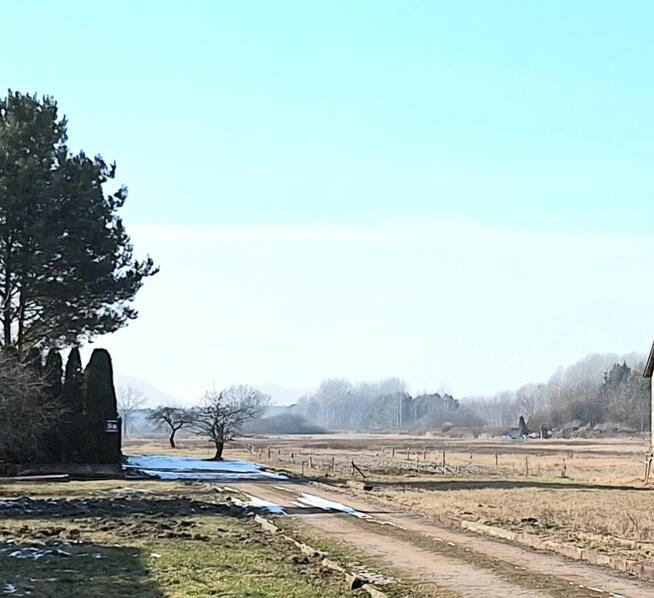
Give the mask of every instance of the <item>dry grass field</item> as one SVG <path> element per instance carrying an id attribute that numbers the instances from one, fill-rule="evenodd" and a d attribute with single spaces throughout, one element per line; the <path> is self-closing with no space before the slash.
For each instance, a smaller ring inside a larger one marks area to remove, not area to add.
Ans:
<path id="1" fill-rule="evenodd" d="M 363 478 L 352 466 L 353 460 L 373 486 L 368 496 L 443 521 L 472 521 L 532 534 L 613 555 L 642 560 L 654 558 L 654 491 L 643 483 L 646 446 L 641 440 L 550 440 L 508 441 L 497 439 L 460 439 L 390 435 L 326 435 L 304 437 L 294 436 L 240 439 L 227 447 L 229 456 L 254 459 L 271 467 L 287 470 L 312 478 L 341 482 Z M 190 454 L 210 456 L 211 448 L 199 440 L 180 440 L 181 450 Z M 133 441 L 127 445 L 131 452 L 155 452 L 165 446 L 153 441 Z"/>

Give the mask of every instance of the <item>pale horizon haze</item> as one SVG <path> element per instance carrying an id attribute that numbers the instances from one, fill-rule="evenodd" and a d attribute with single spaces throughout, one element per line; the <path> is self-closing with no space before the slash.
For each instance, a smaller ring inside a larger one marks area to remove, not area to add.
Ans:
<path id="1" fill-rule="evenodd" d="M 282 402 L 334 376 L 359 381 L 398 376 L 415 391 L 446 389 L 457 397 L 491 393 L 547 379 L 557 366 L 571 363 L 590 353 L 647 352 L 653 338 L 654 174 L 654 5 L 647 2 L 557 2 L 248 2 L 115 2 L 109 6 L 74 1 L 10 3 L 3 7 L 3 46 L 12 56 L 0 66 L 0 89 L 53 95 L 69 122 L 70 147 L 117 161 L 117 181 L 130 187 L 123 215 L 138 257 L 150 254 L 162 270 L 136 296 L 140 318 L 115 334 L 96 339 L 92 347 L 108 347 L 120 376 L 144 381 L 183 403 L 195 402 L 206 388 L 244 382 L 270 390 Z"/>

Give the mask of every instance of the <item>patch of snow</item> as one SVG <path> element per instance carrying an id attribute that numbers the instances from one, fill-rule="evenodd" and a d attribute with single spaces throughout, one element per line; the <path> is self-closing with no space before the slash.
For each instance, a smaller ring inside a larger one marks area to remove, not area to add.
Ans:
<path id="1" fill-rule="evenodd" d="M 371 517 L 352 508 L 337 502 L 327 500 L 311 494 L 303 493 L 297 498 L 298 502 L 305 506 L 311 506 L 326 511 L 333 511 L 342 512 L 363 519 L 370 519 Z"/>
<path id="2" fill-rule="evenodd" d="M 244 508 L 252 508 L 265 510 L 273 514 L 284 515 L 286 514 L 283 508 L 279 505 L 248 494 L 243 494 L 249 499 L 246 501 L 242 501 L 238 499 L 232 498 L 232 502 L 238 506 Z"/>
<path id="3" fill-rule="evenodd" d="M 207 481 L 234 480 L 235 477 L 241 480 L 259 480 L 265 478 L 277 479 L 278 475 L 264 471 L 235 474 L 236 473 L 219 472 L 215 473 L 189 472 L 150 470 L 143 469 L 142 472 L 148 475 L 164 480 L 184 480 Z"/>
<path id="4" fill-rule="evenodd" d="M 231 460 L 219 461 L 203 460 L 190 457 L 182 457 L 163 455 L 136 455 L 127 457 L 126 468 L 134 467 L 153 470 L 178 471 L 229 472 L 236 472 L 240 473 L 249 472 L 256 472 L 260 470 L 261 465 L 241 460 Z"/>
<path id="5" fill-rule="evenodd" d="M 185 479 L 202 480 L 247 479 L 260 479 L 265 478 L 282 480 L 288 478 L 280 474 L 263 471 L 261 465 L 242 460 L 220 461 L 210 461 L 187 457 L 181 457 L 162 455 L 134 455 L 128 457 L 124 468 L 130 470 L 137 469 L 149 475 L 167 480 Z"/>
<path id="6" fill-rule="evenodd" d="M 152 492 L 151 490 L 139 488 L 117 488 L 109 490 L 111 493 L 120 494 L 126 494 L 130 495 L 139 494 L 151 494 Z"/>
<path id="7" fill-rule="evenodd" d="M 50 550 L 43 550 L 36 548 L 23 548 L 25 549 L 14 550 L 7 555 L 11 558 L 31 560 L 35 561 L 43 557 L 48 554 L 53 552 Z"/>

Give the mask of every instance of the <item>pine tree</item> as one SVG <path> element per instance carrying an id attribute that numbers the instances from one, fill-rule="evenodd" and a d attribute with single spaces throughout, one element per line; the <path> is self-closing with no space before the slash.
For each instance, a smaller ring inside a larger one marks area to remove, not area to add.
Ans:
<path id="1" fill-rule="evenodd" d="M 84 393 L 86 409 L 86 413 L 84 418 L 87 438 L 87 447 L 89 460 L 98 463 L 119 463 L 121 459 L 119 426 L 116 432 L 105 432 L 105 424 L 107 420 L 118 420 L 116 396 L 113 379 L 113 372 L 111 358 L 108 352 L 103 349 L 95 349 L 87 366 L 84 373 Z"/>
<path id="2" fill-rule="evenodd" d="M 119 213 L 127 198 L 127 188 L 119 186 L 113 191 L 106 188 L 115 177 L 116 165 L 105 162 L 99 155 L 91 159 L 85 152 L 73 153 L 67 145 L 67 121 L 59 115 L 56 102 L 48 97 L 10 92 L 0 102 L 0 346 L 16 345 L 22 358 L 30 347 L 46 342 L 60 346 L 114 331 L 126 325 L 138 315 L 131 302 L 147 277 L 156 274 L 157 268 L 149 257 L 142 261 L 134 257 L 132 244 Z"/>
<path id="3" fill-rule="evenodd" d="M 84 414 L 83 375 L 80 353 L 78 347 L 73 347 L 70 351 L 66 364 L 62 392 L 62 400 L 69 419 L 62 425 L 62 457 L 64 461 L 81 462 L 85 451 Z"/>

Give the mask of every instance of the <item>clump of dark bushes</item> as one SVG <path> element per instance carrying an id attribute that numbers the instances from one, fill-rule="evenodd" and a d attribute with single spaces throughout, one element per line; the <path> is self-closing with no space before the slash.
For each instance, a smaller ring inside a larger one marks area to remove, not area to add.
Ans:
<path id="1" fill-rule="evenodd" d="M 44 360 L 38 349 L 32 349 L 22 360 L 13 349 L 5 349 L 0 355 L 0 461 L 19 463 L 119 463 L 121 459 L 121 442 L 119 421 L 116 432 L 107 431 L 107 421 L 118 420 L 112 365 L 109 353 L 103 349 L 94 350 L 86 368 L 82 369 L 79 349 L 73 348 L 70 352 L 64 370 L 60 352 L 51 349 Z"/>
<path id="2" fill-rule="evenodd" d="M 283 413 L 275 416 L 258 418 L 249 422 L 243 427 L 242 432 L 248 434 L 275 434 L 279 435 L 308 434 L 321 434 L 326 433 L 325 429 L 309 421 L 301 415 L 290 413 Z"/>

